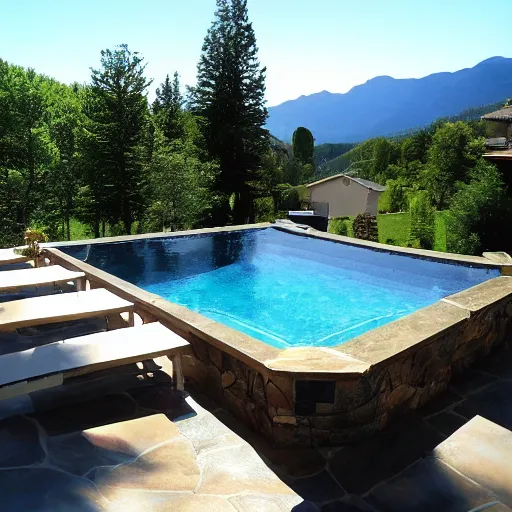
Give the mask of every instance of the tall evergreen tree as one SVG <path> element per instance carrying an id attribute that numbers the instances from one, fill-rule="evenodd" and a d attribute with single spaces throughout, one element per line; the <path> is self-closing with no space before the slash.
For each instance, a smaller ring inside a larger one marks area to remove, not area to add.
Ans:
<path id="1" fill-rule="evenodd" d="M 263 128 L 268 114 L 265 105 L 265 68 L 261 69 L 257 55 L 258 51 L 254 31 L 248 17 L 247 0 L 217 0 L 217 9 L 214 20 L 205 38 L 198 67 L 197 86 L 191 90 L 190 100 L 192 111 L 203 119 L 203 132 L 208 151 L 219 162 L 220 172 L 216 187 L 226 198 L 224 204 L 228 204 L 228 198 L 233 197 L 233 222 L 238 223 L 252 221 L 252 189 L 251 182 L 255 181 L 268 147 L 268 132 Z M 224 223 L 229 220 L 229 208 L 224 208 L 215 222 Z"/>
<path id="2" fill-rule="evenodd" d="M 145 78 L 143 60 L 136 52 L 131 52 L 126 45 L 121 45 L 113 51 L 108 49 L 101 52 L 101 69 L 92 69 L 90 96 L 87 110 L 88 122 L 88 135 L 85 147 L 89 162 L 87 176 L 95 210 L 94 228 L 95 234 L 99 236 L 99 221 L 114 223 L 121 222 L 126 233 L 130 233 L 133 222 L 143 211 L 144 188 L 147 183 L 143 172 L 144 166 L 139 148 L 144 136 L 148 113 L 146 90 L 151 82 Z"/>
<path id="3" fill-rule="evenodd" d="M 314 139 L 311 131 L 303 127 L 299 127 L 294 131 L 292 139 L 293 155 L 302 165 L 314 164 Z"/>
<path id="4" fill-rule="evenodd" d="M 184 100 L 180 89 L 179 74 L 175 71 L 172 82 L 167 74 L 165 80 L 156 91 L 156 98 L 152 105 L 153 113 L 155 114 L 157 123 L 161 129 L 166 138 L 170 141 L 183 138 L 184 134 L 184 120 L 182 114 Z"/>

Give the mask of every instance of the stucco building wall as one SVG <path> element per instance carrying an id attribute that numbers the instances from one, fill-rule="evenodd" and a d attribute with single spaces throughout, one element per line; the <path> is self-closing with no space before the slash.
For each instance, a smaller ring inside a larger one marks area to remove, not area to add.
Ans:
<path id="1" fill-rule="evenodd" d="M 378 199 L 378 193 L 371 190 L 347 178 L 340 177 L 340 178 L 327 181 L 311 187 L 310 190 L 310 203 L 329 203 L 329 217 L 352 216 L 365 212 L 377 214 L 376 205 L 375 206 L 375 211 L 367 209 L 372 207 L 376 201 L 373 196 L 369 198 L 369 193 L 373 192 Z"/>
<path id="2" fill-rule="evenodd" d="M 366 209 L 365 213 L 368 213 L 372 215 L 377 215 L 378 211 L 378 199 L 381 193 L 377 191 L 368 189 L 368 191 Z"/>

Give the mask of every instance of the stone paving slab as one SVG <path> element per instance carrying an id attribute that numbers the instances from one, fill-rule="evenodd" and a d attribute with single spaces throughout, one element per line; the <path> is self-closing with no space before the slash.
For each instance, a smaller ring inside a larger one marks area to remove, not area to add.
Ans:
<path id="1" fill-rule="evenodd" d="M 9 468 L 13 468 L 19 466 L 27 466 L 41 462 L 45 456 L 44 450 L 40 444 L 38 431 L 35 423 L 19 416 L 6 419 L 0 422 L 0 469 Z"/>
<path id="2" fill-rule="evenodd" d="M 502 503 L 497 502 L 491 504 L 487 507 L 485 507 L 485 511 L 488 512 L 511 512 L 512 510 L 508 507 Z"/>
<path id="3" fill-rule="evenodd" d="M 474 363 L 474 369 L 503 378 L 512 378 L 512 348 L 506 345 L 500 349 L 494 351 L 486 357 Z"/>
<path id="4" fill-rule="evenodd" d="M 321 512 L 376 512 L 376 509 L 369 504 L 360 497 L 355 495 L 347 495 L 339 500 L 334 501 L 324 505 L 321 509 Z"/>
<path id="5" fill-rule="evenodd" d="M 344 447 L 333 455 L 329 462 L 329 470 L 348 493 L 362 494 L 380 482 L 391 477 L 421 457 L 427 454 L 444 440 L 443 436 L 420 418 L 413 418 L 396 424 L 368 439 Z"/>
<path id="6" fill-rule="evenodd" d="M 0 421 L 0 510 L 8 512 L 124 512 L 146 510 L 157 512 L 180 511 L 275 512 L 319 510 L 314 504 L 306 502 L 278 477 L 250 445 L 192 399 L 174 391 L 170 385 L 157 384 L 157 398 L 152 400 L 142 387 L 133 391 L 133 396 L 127 393 L 105 395 L 84 403 L 68 403 L 50 411 L 36 413 L 28 417 L 16 416 Z M 163 401 L 166 388 L 169 407 L 179 399 L 182 404 L 174 413 L 183 413 L 177 418 L 148 409 Z M 137 399 L 147 407 L 141 408 Z"/>
<path id="7" fill-rule="evenodd" d="M 342 497 L 345 495 L 345 491 L 331 474 L 326 469 L 314 475 L 296 480 L 289 480 L 289 485 L 301 496 L 305 499 L 318 503 L 328 502 Z"/>
<path id="8" fill-rule="evenodd" d="M 227 499 L 210 496 L 201 496 L 190 493 L 183 493 L 153 492 L 141 490 L 128 491 L 124 489 L 109 494 L 109 502 L 104 512 L 170 512 L 236 512 L 237 510 Z M 252 507 L 251 512 L 258 510 Z"/>
<path id="9" fill-rule="evenodd" d="M 446 436 L 450 436 L 454 432 L 467 423 L 467 419 L 453 412 L 449 411 L 445 411 L 438 414 L 429 417 L 426 421 L 434 428 L 442 434 Z"/>
<path id="10" fill-rule="evenodd" d="M 468 512 L 477 507 L 496 501 L 496 496 L 486 489 L 459 474 L 440 461 L 432 458 L 417 462 L 404 472 L 391 480 L 375 488 L 366 499 L 381 512 L 430 512 L 434 511 L 451 512 Z"/>
<path id="11" fill-rule="evenodd" d="M 326 457 L 321 453 L 321 449 L 305 446 L 280 447 L 276 448 L 272 446 L 261 436 L 255 433 L 245 425 L 239 422 L 232 416 L 222 410 L 218 409 L 213 411 L 215 416 L 232 431 L 249 443 L 275 472 L 281 476 L 293 479 L 306 477 L 314 475 L 322 471 L 326 465 Z"/>
<path id="12" fill-rule="evenodd" d="M 467 397 L 496 381 L 497 377 L 489 373 L 472 370 L 467 370 L 462 374 L 453 379 L 451 383 L 451 389 L 464 397 Z"/>
<path id="13" fill-rule="evenodd" d="M 434 455 L 453 468 L 496 494 L 505 505 L 512 507 L 512 432 L 484 418 L 477 416 L 442 443 L 434 451 Z"/>
<path id="14" fill-rule="evenodd" d="M 239 512 L 250 512 L 254 511 L 271 512 L 281 512 L 293 510 L 295 512 L 317 512 L 318 509 L 311 503 L 302 502 L 298 504 L 296 497 L 292 496 L 272 495 L 274 496 L 254 495 L 239 495 L 228 499 L 229 503 Z"/>
<path id="15" fill-rule="evenodd" d="M 0 485 L 1 507 L 2 512 L 85 512 L 105 512 L 108 502 L 90 480 L 82 478 L 49 468 L 26 468 L 22 469 L 4 470 L 0 471 Z"/>
<path id="16" fill-rule="evenodd" d="M 250 492 L 271 495 L 287 494 L 294 495 L 293 491 L 276 476 L 262 461 L 251 446 L 245 443 L 234 446 L 230 446 L 200 453 L 196 459 L 201 469 L 201 481 L 197 488 L 197 492 L 203 494 L 210 494 L 231 495 L 243 492 Z"/>
<path id="17" fill-rule="evenodd" d="M 477 415 L 480 415 L 508 429 L 512 429 L 512 381 L 508 380 L 500 380 L 484 388 L 480 391 L 474 393 L 471 397 L 452 409 L 457 413 L 469 419 Z"/>
<path id="18" fill-rule="evenodd" d="M 131 462 L 112 467 L 101 467 L 89 473 L 91 479 L 108 498 L 111 488 L 138 489 L 144 489 L 153 491 L 188 491 L 193 492 L 199 484 L 201 473 L 196 460 L 196 454 L 187 439 L 179 438 L 154 447 Z"/>
<path id="19" fill-rule="evenodd" d="M 38 422 L 45 431 L 50 435 L 54 435 L 88 429 L 96 426 L 108 424 L 131 419 L 137 415 L 137 406 L 129 396 L 124 394 L 107 394 L 89 402 L 85 405 L 75 398 L 74 402 L 58 408 L 39 413 L 35 416 Z"/>

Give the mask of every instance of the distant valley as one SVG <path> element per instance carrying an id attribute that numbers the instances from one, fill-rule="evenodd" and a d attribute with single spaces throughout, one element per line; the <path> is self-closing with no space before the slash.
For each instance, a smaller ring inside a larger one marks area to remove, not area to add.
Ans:
<path id="1" fill-rule="evenodd" d="M 428 125 L 438 118 L 456 116 L 466 109 L 494 103 L 512 96 L 512 58 L 492 57 L 470 68 L 451 73 L 446 72 L 433 74 L 419 79 L 397 79 L 387 76 L 376 77 L 344 94 L 336 94 L 325 91 L 285 102 L 269 109 L 268 130 L 279 139 L 289 142 L 296 127 L 305 126 L 313 132 L 316 144 L 344 142 L 357 142 L 372 137 L 390 135 Z"/>

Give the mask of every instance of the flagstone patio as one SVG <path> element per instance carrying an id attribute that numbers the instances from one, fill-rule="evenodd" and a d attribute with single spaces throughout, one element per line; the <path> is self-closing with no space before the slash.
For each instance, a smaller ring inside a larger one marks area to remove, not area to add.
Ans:
<path id="1" fill-rule="evenodd" d="M 185 398 L 165 384 L 154 387 L 134 389 L 131 394 L 125 393 L 106 395 L 85 403 L 64 405 L 52 411 L 7 418 L 0 423 L 0 492 L 3 511 L 85 511 L 90 512 L 143 510 L 150 509 L 156 511 L 181 510 L 199 511 L 204 510 L 291 510 L 303 503 L 303 499 L 282 482 L 261 459 L 252 447 L 189 397 Z M 153 409 L 157 400 L 166 406 Z"/>
<path id="2" fill-rule="evenodd" d="M 489 449 L 486 442 L 511 445 L 512 433 L 482 419 L 475 428 L 472 423 L 446 441 L 447 437 L 477 412 L 508 428 L 512 427 L 509 404 L 511 394 L 512 358 L 507 349 L 486 359 L 479 367 L 454 383 L 452 389 L 420 415 L 406 421 L 363 443 L 336 448 L 311 448 L 275 449 L 215 405 L 198 395 L 184 397 L 172 389 L 164 372 L 155 372 L 153 386 L 141 385 L 134 377 L 106 378 L 102 384 L 107 392 L 82 403 L 76 400 L 81 391 L 79 385 L 65 392 L 41 393 L 31 397 L 32 413 L 6 418 L 0 424 L 0 490 L 3 510 L 85 511 L 89 512 L 151 510 L 283 511 L 287 510 L 362 511 L 441 510 L 466 511 L 488 504 L 491 512 L 506 511 L 512 503 L 512 491 L 491 477 L 494 466 L 506 463 L 506 452 L 499 458 L 500 450 L 495 448 L 484 472 L 475 469 Z M 510 476 L 503 467 L 495 473 Z M 129 391 L 120 391 L 120 380 Z M 50 401 L 58 407 L 48 409 Z"/>
<path id="3" fill-rule="evenodd" d="M 52 391 L 41 391 L 21 399 L 0 404 L 0 507 L 2 511 L 74 512 L 151 511 L 243 511 L 398 512 L 407 511 L 466 512 L 477 510 L 492 512 L 512 512 L 512 475 L 509 462 L 512 458 L 512 350 L 505 347 L 487 357 L 452 383 L 451 389 L 421 411 L 363 442 L 330 448 L 314 447 L 272 448 L 267 441 L 250 430 L 212 402 L 192 390 L 184 395 L 173 390 L 165 360 L 157 360 L 164 367 L 141 379 L 136 366 L 108 372 Z"/>

